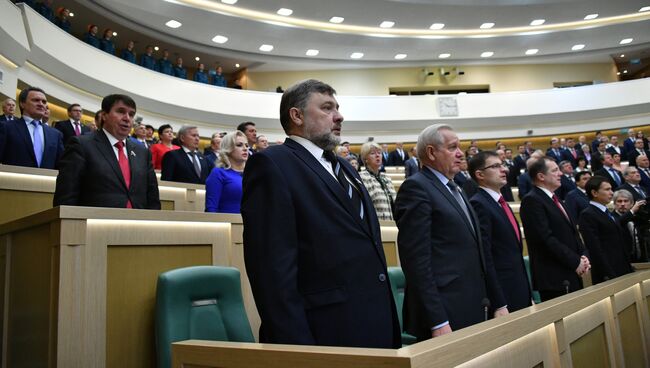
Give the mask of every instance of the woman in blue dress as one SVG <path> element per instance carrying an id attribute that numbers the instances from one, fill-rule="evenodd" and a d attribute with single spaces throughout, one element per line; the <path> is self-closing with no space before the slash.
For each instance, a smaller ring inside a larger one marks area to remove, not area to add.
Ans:
<path id="1" fill-rule="evenodd" d="M 240 204 L 242 196 L 242 177 L 245 165 L 248 158 L 248 145 L 246 135 L 240 131 L 236 131 L 225 135 L 222 139 L 219 160 L 206 181 L 206 193 L 205 212 L 232 213 L 240 213 Z"/>

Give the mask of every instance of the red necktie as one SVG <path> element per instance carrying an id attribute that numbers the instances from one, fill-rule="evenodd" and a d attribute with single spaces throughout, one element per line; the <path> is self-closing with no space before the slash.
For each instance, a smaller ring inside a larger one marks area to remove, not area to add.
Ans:
<path id="1" fill-rule="evenodd" d="M 75 121 L 74 126 L 75 124 L 75 134 L 76 136 L 80 136 L 81 135 L 80 126 L 78 121 Z"/>
<path id="2" fill-rule="evenodd" d="M 130 169 L 128 160 L 126 156 L 123 151 L 124 143 L 125 142 L 119 141 L 114 145 L 118 150 L 118 161 L 127 189 L 130 187 Z M 126 208 L 132 208 L 130 200 L 128 200 Z"/>
<path id="3" fill-rule="evenodd" d="M 571 152 L 574 159 L 577 159 L 577 154 L 575 150 L 576 149 L 571 149 Z"/>
<path id="4" fill-rule="evenodd" d="M 514 216 L 510 208 L 502 195 L 497 202 L 501 205 L 502 208 L 505 212 L 514 230 L 518 240 L 521 241 L 519 228 L 518 226 Z"/>
<path id="5" fill-rule="evenodd" d="M 569 218 L 563 207 L 560 202 L 558 198 L 555 194 L 553 194 L 552 199 L 555 204 L 561 211 L 568 220 Z"/>

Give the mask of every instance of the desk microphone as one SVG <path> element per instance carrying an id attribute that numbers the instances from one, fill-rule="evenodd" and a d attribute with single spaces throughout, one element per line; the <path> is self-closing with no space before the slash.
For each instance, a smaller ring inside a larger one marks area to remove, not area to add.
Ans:
<path id="1" fill-rule="evenodd" d="M 565 288 L 565 294 L 568 294 L 569 293 L 569 289 L 570 283 L 568 280 L 563 280 L 563 285 Z"/>
<path id="2" fill-rule="evenodd" d="M 487 321 L 488 319 L 488 310 L 490 306 L 490 300 L 486 297 L 484 298 L 483 298 L 481 302 L 484 309 L 484 321 Z"/>

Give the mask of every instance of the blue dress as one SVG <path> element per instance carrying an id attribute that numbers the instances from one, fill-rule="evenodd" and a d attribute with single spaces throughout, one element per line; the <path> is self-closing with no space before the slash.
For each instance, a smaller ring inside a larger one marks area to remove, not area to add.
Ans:
<path id="1" fill-rule="evenodd" d="M 213 169 L 206 181 L 206 197 L 205 212 L 230 213 L 240 213 L 240 205 L 242 197 L 242 173 L 236 171 L 231 169 L 217 168 Z"/>

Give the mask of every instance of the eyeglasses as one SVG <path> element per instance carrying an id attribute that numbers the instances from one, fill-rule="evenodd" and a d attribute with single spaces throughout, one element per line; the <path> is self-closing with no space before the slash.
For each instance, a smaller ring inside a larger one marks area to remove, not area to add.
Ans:
<path id="1" fill-rule="evenodd" d="M 507 168 L 507 165 L 502 163 L 497 163 L 495 164 L 481 168 L 478 170 L 495 169 Z"/>

